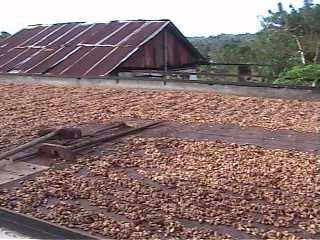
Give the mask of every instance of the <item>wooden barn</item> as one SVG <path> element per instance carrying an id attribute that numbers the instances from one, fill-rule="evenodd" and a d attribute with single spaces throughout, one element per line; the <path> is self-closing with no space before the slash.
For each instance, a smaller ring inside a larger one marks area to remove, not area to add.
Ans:
<path id="1" fill-rule="evenodd" d="M 109 75 L 120 75 L 125 72 L 131 72 L 135 70 L 158 70 L 163 71 L 172 70 L 191 69 L 200 64 L 207 63 L 206 59 L 196 50 L 171 21 L 167 20 L 136 20 L 132 21 L 112 21 L 108 23 L 102 23 L 88 24 L 80 22 L 54 24 L 50 25 L 32 25 L 22 30 L 0 43 L 0 74 L 17 74 L 86 77 L 101 77 Z"/>

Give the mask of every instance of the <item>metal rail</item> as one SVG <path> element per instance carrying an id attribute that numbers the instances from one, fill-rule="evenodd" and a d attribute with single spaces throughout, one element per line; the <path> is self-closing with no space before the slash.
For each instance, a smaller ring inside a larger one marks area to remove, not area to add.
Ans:
<path id="1" fill-rule="evenodd" d="M 251 63 L 247 64 L 243 63 L 216 63 L 212 62 L 214 63 L 204 64 L 203 65 L 223 66 L 262 66 L 260 67 L 269 66 L 269 67 L 278 66 L 275 64 L 256 64 L 252 63 L 251 65 Z"/>
<path id="2" fill-rule="evenodd" d="M 171 71 L 151 70 L 129 70 L 126 72 L 144 74 L 147 76 L 142 76 L 140 77 L 145 77 L 152 74 L 158 74 L 163 76 L 154 76 L 160 78 L 168 76 L 169 77 L 173 77 L 172 81 L 173 80 L 175 80 L 179 81 L 179 79 L 175 79 L 173 78 L 179 75 L 179 76 L 183 76 L 188 77 L 192 75 L 202 76 L 209 77 L 237 77 L 235 78 L 241 77 L 241 74 L 216 73 L 204 72 L 191 72 Z M 250 75 L 251 80 L 248 80 L 242 81 L 242 84 L 245 85 L 248 83 L 254 83 L 253 79 L 260 78 L 266 78 L 270 80 L 274 80 L 278 77 L 274 75 L 273 76 L 261 75 Z M 304 79 L 305 81 L 312 82 L 317 80 L 319 79 L 305 78 Z M 294 80 L 297 78 L 290 78 L 288 77 L 284 79 L 290 80 Z M 280 85 L 281 86 L 287 87 L 291 87 L 292 86 Z M 193 82 L 196 80 L 189 80 L 187 81 Z M 270 85 L 279 86 L 276 84 L 272 84 Z M 224 82 L 228 83 L 228 80 Z M 200 81 L 205 81 L 203 80 L 197 80 Z M 219 64 L 222 65 L 226 65 L 224 64 Z M 243 64 L 244 66 L 247 64 Z M 237 82 L 239 82 L 238 79 Z M 229 64 L 232 65 L 234 64 Z M 259 66 L 261 65 L 256 65 Z"/>
<path id="3" fill-rule="evenodd" d="M 160 74 L 166 76 L 174 76 L 178 75 L 183 76 L 197 75 L 199 76 L 218 77 L 238 77 L 241 75 L 237 74 L 229 74 L 217 73 L 199 72 L 189 72 L 171 71 L 159 71 L 155 70 L 149 71 L 150 70 L 145 71 L 141 70 L 130 70 L 127 72 L 146 74 Z M 252 78 L 266 78 L 270 76 L 260 75 L 251 75 Z"/>
<path id="4" fill-rule="evenodd" d="M 155 80 L 169 82 L 181 82 L 195 84 L 193 83 L 208 84 L 217 84 L 239 86 L 247 86 L 262 87 L 277 88 L 296 89 L 311 90 L 316 89 L 314 90 L 320 89 L 316 87 L 304 86 L 296 86 L 281 84 L 276 84 L 260 82 L 250 81 L 243 81 L 243 82 L 227 80 L 217 80 L 213 79 L 199 80 L 194 80 L 178 79 L 174 78 L 170 79 L 163 79 L 163 77 L 155 76 L 155 78 L 151 78 L 140 76 L 133 77 L 105 76 L 88 76 L 84 77 L 76 75 L 71 75 L 65 78 L 67 83 L 67 79 L 75 79 L 79 80 L 84 79 L 90 80 L 94 79 L 99 80 L 115 80 L 119 81 L 124 80 L 143 80 L 141 81 L 150 80 Z M 27 76 L 39 78 L 45 78 L 49 79 L 54 78 L 62 78 L 58 75 L 50 75 L 40 76 L 36 74 L 23 74 L 17 73 L 13 74 L 5 73 L 0 73 L 0 76 L 15 77 L 25 77 Z M 146 70 L 148 71 L 141 70 L 123 69 L 127 72 L 138 71 L 142 71 L 146 73 L 158 70 Z M 309 81 L 313 81 L 316 79 L 306 79 Z M 94 95 L 100 95 L 98 94 L 91 94 Z M 195 72 L 190 74 L 196 74 Z M 289 79 L 294 79 L 292 78 L 286 78 Z M 41 81 L 38 82 L 41 83 Z M 249 64 L 252 65 L 254 64 Z"/>

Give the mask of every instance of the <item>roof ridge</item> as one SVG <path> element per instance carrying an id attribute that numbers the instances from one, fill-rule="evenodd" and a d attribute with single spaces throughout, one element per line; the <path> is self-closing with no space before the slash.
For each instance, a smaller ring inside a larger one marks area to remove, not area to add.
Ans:
<path id="1" fill-rule="evenodd" d="M 28 27 L 39 26 L 51 26 L 56 25 L 71 24 L 75 24 L 86 23 L 82 21 L 77 22 L 77 21 L 74 22 L 67 22 L 51 23 L 46 24 L 42 23 L 44 24 L 40 23 L 36 24 L 31 24 L 27 25 Z"/>
<path id="2" fill-rule="evenodd" d="M 136 22 L 140 21 L 149 22 L 171 22 L 171 20 L 169 19 L 133 19 L 123 20 L 119 19 L 117 20 L 112 20 L 104 22 L 88 22 L 82 21 L 66 22 L 50 23 L 46 23 L 30 24 L 26 26 L 28 27 L 45 26 L 61 25 L 68 24 L 89 24 L 87 25 L 94 24 L 107 24 L 111 22 Z"/>

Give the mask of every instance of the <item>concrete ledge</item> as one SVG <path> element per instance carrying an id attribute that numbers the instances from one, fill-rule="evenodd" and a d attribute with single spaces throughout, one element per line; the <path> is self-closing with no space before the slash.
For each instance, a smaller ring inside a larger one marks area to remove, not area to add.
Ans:
<path id="1" fill-rule="evenodd" d="M 0 207 L 0 226 L 19 233 L 25 235 L 34 239 L 98 239 L 90 235 L 81 231 L 81 232 L 76 230 L 67 228 L 56 224 L 50 223 L 46 221 L 38 219 L 19 213 L 13 211 L 2 207 Z"/>
<path id="2" fill-rule="evenodd" d="M 200 81 L 161 79 L 133 78 L 120 78 L 116 77 L 100 78 L 89 78 L 67 77 L 48 76 L 22 75 L 4 74 L 0 76 L 0 83 L 29 84 L 41 84 L 57 86 L 84 87 L 111 87 L 124 88 L 172 90 L 197 91 L 214 92 L 222 94 L 241 96 L 249 96 L 270 98 L 291 99 L 297 99 L 311 101 L 320 101 L 320 90 L 307 87 L 288 87 L 259 83 L 247 83 L 208 81 Z"/>

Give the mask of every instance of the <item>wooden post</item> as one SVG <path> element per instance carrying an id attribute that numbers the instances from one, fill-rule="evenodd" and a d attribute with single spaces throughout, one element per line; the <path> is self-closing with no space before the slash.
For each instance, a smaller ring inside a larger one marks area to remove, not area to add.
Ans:
<path id="1" fill-rule="evenodd" d="M 239 73 L 238 80 L 239 82 L 243 82 L 247 80 L 251 80 L 251 78 L 252 74 L 251 69 L 249 65 L 239 65 L 238 68 L 238 75 Z"/>

